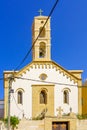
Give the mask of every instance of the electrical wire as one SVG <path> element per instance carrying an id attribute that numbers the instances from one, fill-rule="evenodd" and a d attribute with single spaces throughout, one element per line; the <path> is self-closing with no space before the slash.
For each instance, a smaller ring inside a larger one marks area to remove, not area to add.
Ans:
<path id="1" fill-rule="evenodd" d="M 11 95 L 13 95 L 13 99 L 14 99 L 16 105 L 20 112 L 17 114 L 18 116 L 22 113 L 23 116 L 24 110 L 19 108 L 19 107 L 13 94 Z"/>
<path id="2" fill-rule="evenodd" d="M 77 88 L 77 85 L 73 85 L 69 84 L 61 83 L 56 82 L 44 81 L 32 79 L 19 77 L 12 77 L 14 80 L 14 78 L 19 79 L 26 80 L 39 82 L 48 83 L 56 84 L 61 85 L 72 86 L 76 86 Z M 83 85 L 78 87 L 83 87 L 81 88 L 86 87 L 87 87 L 87 85 Z M 3 80 L 3 78 L 2 78 L 0 78 L 0 80 Z M 7 80 L 9 78 L 4 78 L 5 79 Z"/>
<path id="3" fill-rule="evenodd" d="M 61 85 L 72 86 L 76 86 L 77 88 L 77 85 L 74 85 L 61 83 L 56 82 L 44 81 L 32 79 L 25 78 L 19 77 L 13 77 L 15 78 L 25 80 L 33 81 L 46 83 L 56 84 Z"/>
<path id="4" fill-rule="evenodd" d="M 6 78 L 1 77 L 0 80 L 1 81 L 8 80 L 9 78 L 10 77 Z"/>
<path id="5" fill-rule="evenodd" d="M 39 82 L 48 83 L 56 84 L 61 85 L 72 86 L 76 86 L 78 85 L 73 85 L 69 84 L 61 83 L 56 82 L 44 81 L 32 79 L 19 77 L 12 77 L 14 80 L 14 78 L 19 79 L 26 80 Z M 86 85 L 81 85 L 83 86 L 78 86 L 81 87 L 87 87 Z M 0 80 L 3 80 L 3 78 L 2 78 L 0 78 Z M 9 78 L 4 78 L 5 79 L 7 80 Z"/>
<path id="6" fill-rule="evenodd" d="M 13 98 L 18 109 L 22 112 L 23 112 L 23 109 L 20 109 L 19 107 L 13 94 L 12 93 Z"/>
<path id="7" fill-rule="evenodd" d="M 56 1 L 51 10 L 45 23 L 41 29 L 37 37 L 33 43 L 33 44 L 23 59 L 20 64 L 16 67 L 15 71 L 21 66 L 28 56 L 35 44 L 38 39 L 38 38 L 43 30 L 45 26 L 53 12 L 59 0 L 56 0 Z M 43 81 L 31 79 L 24 78 L 18 77 L 14 77 L 18 79 L 28 80 L 40 82 L 49 83 L 57 84 L 61 85 L 74 86 L 78 86 L 76 85 L 66 84 L 54 82 L 47 81 Z M 3 80 L 3 78 L 0 78 L 0 80 Z M 86 87 L 87 87 L 87 86 L 83 86 Z M 7 77 L 6 79 L 8 79 Z"/>
<path id="8" fill-rule="evenodd" d="M 51 10 L 46 21 L 43 26 L 37 37 L 33 43 L 33 44 L 23 59 L 20 64 L 16 67 L 14 71 L 16 71 L 24 62 L 27 58 L 35 44 L 37 40 L 44 28 L 49 19 L 53 12 L 59 0 L 56 0 L 56 1 Z"/>

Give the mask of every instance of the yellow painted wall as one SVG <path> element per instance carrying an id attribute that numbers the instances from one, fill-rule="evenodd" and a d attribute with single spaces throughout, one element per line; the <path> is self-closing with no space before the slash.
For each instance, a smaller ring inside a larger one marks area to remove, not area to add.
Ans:
<path id="1" fill-rule="evenodd" d="M 46 115 L 52 115 L 53 117 L 54 113 L 54 85 L 32 85 L 32 116 L 35 117 L 39 115 L 43 110 L 43 109 L 47 108 L 47 112 Z M 45 89 L 47 92 L 47 104 L 40 104 L 40 100 L 39 95 L 42 89 L 43 91 Z"/>
<path id="2" fill-rule="evenodd" d="M 82 89 L 82 114 L 87 114 L 87 86 L 83 86 Z"/>

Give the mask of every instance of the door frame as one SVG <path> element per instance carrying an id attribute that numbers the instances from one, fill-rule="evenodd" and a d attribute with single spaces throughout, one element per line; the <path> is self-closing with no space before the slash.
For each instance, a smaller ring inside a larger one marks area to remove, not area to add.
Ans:
<path id="1" fill-rule="evenodd" d="M 69 122 L 67 121 L 53 121 L 52 124 L 52 130 L 56 130 L 57 130 L 56 126 L 57 128 L 57 125 L 61 125 L 65 124 L 66 126 L 66 130 L 69 130 Z M 55 128 L 53 129 L 53 123 L 54 125 Z M 60 130 L 61 130 L 61 129 L 60 128 Z"/>

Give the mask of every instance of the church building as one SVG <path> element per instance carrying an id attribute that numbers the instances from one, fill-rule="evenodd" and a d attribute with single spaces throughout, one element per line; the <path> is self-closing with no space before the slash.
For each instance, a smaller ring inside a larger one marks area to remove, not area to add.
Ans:
<path id="1" fill-rule="evenodd" d="M 10 115 L 12 116 L 16 116 L 20 119 L 24 118 L 29 119 L 41 118 L 42 120 L 45 116 L 45 130 L 53 130 L 54 126 L 56 128 L 58 124 L 64 124 L 67 128 L 62 130 L 75 130 L 76 124 L 75 125 L 76 119 L 75 115 L 79 114 L 80 116 L 82 113 L 82 99 L 81 90 L 82 80 L 81 76 L 82 70 L 67 70 L 51 59 L 51 32 L 50 17 L 49 19 L 47 18 L 49 17 L 40 15 L 35 17 L 34 18 L 32 25 L 32 62 L 25 66 L 21 70 L 15 71 L 4 71 L 4 117 L 6 118 L 8 115 L 8 104 L 9 84 L 9 80 L 8 78 L 10 74 L 11 76 L 11 86 L 10 86 L 14 93 L 10 93 Z"/>

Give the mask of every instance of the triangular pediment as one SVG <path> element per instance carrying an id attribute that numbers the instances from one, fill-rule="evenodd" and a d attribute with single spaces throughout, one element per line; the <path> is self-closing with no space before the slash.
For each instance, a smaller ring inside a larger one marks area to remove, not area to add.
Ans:
<path id="1" fill-rule="evenodd" d="M 76 72 L 77 72 L 81 74 L 83 71 L 82 70 L 78 70 L 74 71 L 76 70 L 72 71 L 69 71 L 64 68 L 58 64 L 53 61 L 34 61 L 32 62 L 23 68 L 19 71 L 17 72 L 15 76 L 20 76 L 24 74 L 22 73 L 26 73 L 27 69 L 28 71 L 34 67 L 34 68 L 38 68 L 42 67 L 43 69 L 46 68 L 55 68 L 55 70 L 61 72 L 59 73 L 63 73 L 63 75 L 66 75 L 68 79 L 69 78 L 71 79 L 69 80 L 74 80 L 74 82 L 78 83 L 79 80 L 81 80 L 81 78 L 73 73 Z"/>

